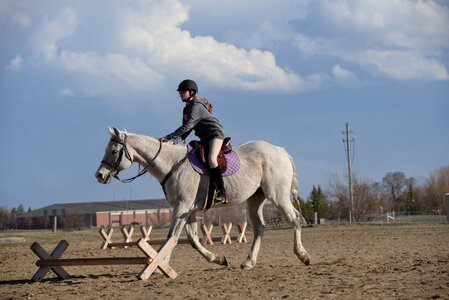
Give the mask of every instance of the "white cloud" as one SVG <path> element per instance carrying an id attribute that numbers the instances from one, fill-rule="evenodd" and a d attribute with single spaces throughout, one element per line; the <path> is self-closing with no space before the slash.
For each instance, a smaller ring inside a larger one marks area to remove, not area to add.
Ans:
<path id="1" fill-rule="evenodd" d="M 264 49 L 273 49 L 282 40 L 291 38 L 289 21 L 293 20 L 303 19 L 307 14 L 309 4 L 310 0 L 283 0 L 280 2 L 277 0 L 264 0 L 263 3 L 259 0 L 244 0 L 246 1 L 234 0 L 223 1 L 218 5 L 208 5 L 208 2 L 204 0 L 186 0 L 182 3 L 186 3 L 190 8 L 189 14 L 191 18 L 186 26 L 194 32 L 207 32 L 207 34 L 211 34 L 219 40 L 249 49 L 253 48 Z"/>
<path id="2" fill-rule="evenodd" d="M 331 71 L 331 72 L 336 82 L 344 86 L 351 87 L 356 87 L 360 85 L 360 82 L 357 76 L 352 72 L 343 68 L 339 65 L 334 65 Z"/>
<path id="3" fill-rule="evenodd" d="M 279 67 L 273 52 L 254 49 L 247 50 L 228 43 L 218 42 L 214 37 L 205 35 L 193 36 L 180 26 L 189 19 L 189 10 L 181 2 L 173 0 L 142 2 L 136 7 L 117 7 L 117 15 L 120 19 L 115 21 L 121 32 L 111 32 L 109 36 L 117 39 L 106 52 L 97 51 L 95 47 L 90 51 L 84 50 L 85 44 L 81 43 L 76 51 L 72 50 L 67 42 L 79 38 L 78 30 L 86 28 L 92 24 L 81 24 L 80 18 L 75 10 L 67 7 L 60 11 L 57 15 L 45 16 L 42 27 L 33 40 L 33 45 L 37 52 L 44 57 L 46 61 L 67 71 L 80 76 L 86 74 L 92 79 L 83 83 L 96 85 L 98 81 L 111 80 L 111 84 L 121 83 L 124 88 L 138 89 L 148 91 L 159 86 L 168 78 L 175 80 L 186 77 L 190 77 L 220 88 L 229 88 L 255 90 L 272 90 L 291 91 L 307 85 L 308 80 L 304 80 L 294 71 Z"/>
<path id="4" fill-rule="evenodd" d="M 66 87 L 68 88 L 63 88 L 65 89 L 61 90 L 60 94 L 61 92 L 61 95 L 66 96 L 73 96 L 74 94 L 72 90 L 73 89 Z"/>
<path id="5" fill-rule="evenodd" d="M 39 53 L 43 55 L 47 61 L 51 61 L 58 57 L 58 44 L 61 40 L 74 34 L 78 26 L 79 22 L 77 13 L 72 8 L 66 7 L 53 19 L 51 19 L 47 16 L 44 17 L 43 25 L 41 30 L 33 40 L 33 45 Z"/>
<path id="6" fill-rule="evenodd" d="M 101 54 L 94 52 L 78 53 L 66 51 L 62 51 L 59 58 L 62 66 L 65 70 L 81 74 L 91 75 L 95 78 L 106 78 L 111 81 L 111 84 L 118 82 L 126 83 L 130 88 L 136 88 L 144 90 L 148 90 L 159 85 L 163 79 L 163 76 L 149 68 L 143 60 L 139 58 L 130 58 L 121 54 Z"/>
<path id="7" fill-rule="evenodd" d="M 362 1 L 354 0 L 338 1 L 322 0 L 320 9 L 322 14 L 321 17 L 336 31 L 340 31 L 346 33 L 369 34 L 369 39 L 373 39 L 378 43 L 385 46 L 392 46 L 421 49 L 431 49 L 437 47 L 445 47 L 449 46 L 449 37 L 447 33 L 447 28 L 449 28 L 449 10 L 447 6 L 441 5 L 434 1 L 425 1 L 393 0 L 389 1 L 367 0 Z"/>
<path id="8" fill-rule="evenodd" d="M 17 54 L 14 59 L 12 59 L 7 67 L 8 70 L 15 71 L 19 71 L 21 69 L 22 63 L 22 56 L 19 54 Z"/>
<path id="9" fill-rule="evenodd" d="M 384 75 L 395 79 L 402 80 L 420 79 L 425 80 L 449 80 L 448 69 L 434 58 L 428 58 L 411 51 L 384 51 L 368 50 L 364 52 L 355 53 L 352 57 L 352 61 L 359 63 L 360 65 L 369 66 Z"/>
<path id="10" fill-rule="evenodd" d="M 274 5 L 271 0 L 262 5 L 249 1 L 239 5 L 237 0 L 227 2 L 224 9 L 219 5 L 209 10 L 202 0 L 188 0 L 192 8 L 191 16 L 197 16 L 189 21 L 189 26 L 203 32 L 201 28 L 204 24 L 202 16 L 211 24 L 212 30 L 231 28 L 220 36 L 246 47 L 252 45 L 262 49 L 278 49 L 282 47 L 296 46 L 300 51 L 300 56 L 305 63 L 319 65 L 321 60 L 333 60 L 335 64 L 342 63 L 362 67 L 374 76 L 380 76 L 388 79 L 405 80 L 413 79 L 438 80 L 447 80 L 447 49 L 449 45 L 449 36 L 447 32 L 449 25 L 449 7 L 444 2 L 399 0 L 384 1 L 374 0 L 347 0 L 287 1 L 282 5 Z M 305 73 L 309 68 L 298 65 L 290 68 L 300 73 Z M 406 66 L 384 57 L 394 57 L 399 62 L 406 62 Z M 376 53 L 373 58 L 366 54 L 371 52 Z"/>
<path id="11" fill-rule="evenodd" d="M 150 65 L 159 70 L 168 70 L 175 74 L 189 74 L 189 77 L 199 78 L 222 88 L 231 88 L 255 90 L 277 89 L 287 91 L 297 89 L 302 81 L 299 75 L 292 71 L 279 67 L 272 52 L 255 49 L 246 50 L 227 43 L 220 42 L 211 36 L 193 36 L 187 31 L 181 29 L 180 25 L 188 20 L 188 10 L 177 1 L 157 1 L 137 10 L 129 9 L 124 13 L 122 37 L 125 45 L 141 54 Z"/>
<path id="12" fill-rule="evenodd" d="M 330 82 L 330 78 L 327 74 L 321 73 L 315 73 L 313 74 L 308 76 L 304 78 L 300 85 L 300 89 L 306 91 L 316 90 L 323 87 L 327 86 Z"/>
<path id="13" fill-rule="evenodd" d="M 336 1 L 322 0 L 314 15 L 325 29 L 315 36 L 310 37 L 300 34 L 296 35 L 296 43 L 302 54 L 306 56 L 321 55 L 336 57 L 345 61 L 362 66 L 374 73 L 399 80 L 421 79 L 430 80 L 449 80 L 448 71 L 441 58 L 445 49 L 449 48 L 449 36 L 446 31 L 449 26 L 449 10 L 447 6 L 440 5 L 434 1 L 411 1 L 403 0 L 381 1 L 370 0 L 362 1 L 349 0 L 345 1 Z"/>
<path id="14" fill-rule="evenodd" d="M 83 80 L 84 88 L 81 90 L 89 90 L 92 95 L 96 89 L 95 95 L 99 93 L 99 86 L 105 90 L 104 94 L 108 93 L 104 83 L 106 79 L 112 87 L 120 83 L 133 89 L 137 88 L 147 90 L 155 87 L 163 80 L 163 76 L 159 74 L 147 66 L 145 62 L 139 57 L 130 57 L 125 54 L 109 53 L 104 53 L 93 51 L 71 51 L 60 46 L 62 39 L 74 36 L 80 23 L 78 15 L 73 9 L 67 7 L 60 11 L 57 15 L 52 18 L 45 16 L 41 30 L 33 40 L 34 45 L 39 54 L 43 55 L 46 61 L 58 66 L 72 74 L 82 77 L 89 76 L 89 80 Z"/>
<path id="15" fill-rule="evenodd" d="M 224 89 L 241 89 L 259 91 L 271 90 L 293 92 L 321 88 L 333 82 L 343 85 L 359 84 L 366 81 L 355 70 L 363 69 L 372 75 L 399 80 L 449 80 L 445 51 L 449 46 L 445 28 L 449 28 L 449 9 L 435 1 L 409 1 L 403 0 L 381 1 L 330 0 L 308 1 L 287 0 L 283 6 L 272 0 L 262 3 L 252 0 L 243 4 L 236 0 L 229 1 L 208 11 L 204 0 L 162 0 L 125 3 L 116 1 L 103 11 L 102 18 L 110 20 L 111 26 L 98 27 L 98 19 L 88 12 L 87 5 L 77 2 L 72 3 L 74 8 L 54 9 L 49 10 L 32 42 L 32 50 L 53 67 L 58 67 L 77 78 L 77 91 L 95 90 L 95 94 L 111 89 L 150 91 L 167 83 L 187 77 L 196 79 L 203 84 Z M 17 21 L 27 27 L 27 13 L 32 11 L 21 10 L 22 14 L 17 14 Z M 292 55 L 293 48 L 299 49 L 299 56 Z M 36 18 L 28 17 L 36 23 Z M 247 20 L 244 26 L 242 20 Z"/>

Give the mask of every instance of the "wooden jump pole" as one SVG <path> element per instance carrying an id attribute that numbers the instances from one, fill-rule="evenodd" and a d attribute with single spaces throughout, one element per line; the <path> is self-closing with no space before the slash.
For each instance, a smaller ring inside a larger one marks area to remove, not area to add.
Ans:
<path id="1" fill-rule="evenodd" d="M 118 248 L 129 247 L 138 246 L 138 242 L 113 242 L 108 244 L 107 243 L 107 248 Z M 162 245 L 166 240 L 161 239 L 155 240 L 150 240 L 152 239 L 145 241 L 150 245 Z M 177 244 L 187 244 L 190 242 L 186 239 L 179 239 Z"/>
<path id="2" fill-rule="evenodd" d="M 143 237 L 136 244 L 145 255 L 145 257 L 123 257 L 81 258 L 59 259 L 68 246 L 68 241 L 62 240 L 49 255 L 37 242 L 32 244 L 31 249 L 40 259 L 35 264 L 40 268 L 31 279 L 37 282 L 41 282 L 46 275 L 51 269 L 60 279 L 66 279 L 71 277 L 62 267 L 67 266 L 100 265 L 145 265 L 137 277 L 142 280 L 147 280 L 156 269 L 158 268 L 168 277 L 173 279 L 177 277 L 177 273 L 173 270 L 165 260 L 165 258 L 175 246 L 176 242 L 174 238 L 168 239 L 158 252 L 152 248 Z"/>
<path id="3" fill-rule="evenodd" d="M 47 266 L 51 267 L 56 266 L 69 266 L 92 265 L 132 265 L 147 264 L 151 263 L 152 258 L 138 257 L 112 257 L 108 258 L 82 258 L 60 259 L 43 259 L 36 261 L 36 266 Z"/>

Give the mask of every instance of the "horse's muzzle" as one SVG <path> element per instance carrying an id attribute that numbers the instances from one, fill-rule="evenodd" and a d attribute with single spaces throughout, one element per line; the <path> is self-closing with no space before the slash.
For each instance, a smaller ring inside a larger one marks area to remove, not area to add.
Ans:
<path id="1" fill-rule="evenodd" d="M 95 176 L 98 182 L 104 184 L 108 184 L 111 180 L 112 177 L 110 172 L 109 171 L 104 169 L 105 168 L 100 168 L 96 173 L 96 175 Z"/>

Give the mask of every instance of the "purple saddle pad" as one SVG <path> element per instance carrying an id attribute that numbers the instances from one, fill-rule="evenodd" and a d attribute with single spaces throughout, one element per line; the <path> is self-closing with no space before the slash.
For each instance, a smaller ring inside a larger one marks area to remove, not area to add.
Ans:
<path id="1" fill-rule="evenodd" d="M 204 175 L 208 175 L 211 173 L 207 169 L 199 154 L 198 148 L 195 148 L 189 143 L 187 147 L 188 151 L 188 158 L 194 170 L 200 174 Z M 227 167 L 226 171 L 221 174 L 224 176 L 229 176 L 234 174 L 238 172 L 240 168 L 240 162 L 238 154 L 233 150 L 225 155 L 227 162 Z"/>

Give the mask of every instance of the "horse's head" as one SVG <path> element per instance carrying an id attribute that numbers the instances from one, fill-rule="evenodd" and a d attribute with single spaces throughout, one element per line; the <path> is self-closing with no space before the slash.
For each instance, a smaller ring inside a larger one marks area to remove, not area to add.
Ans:
<path id="1" fill-rule="evenodd" d="M 108 184 L 113 177 L 117 176 L 119 172 L 131 166 L 132 162 L 132 158 L 127 148 L 126 143 L 126 134 L 122 132 L 115 128 L 108 128 L 111 135 L 111 138 L 105 150 L 105 154 L 95 175 L 97 181 L 104 184 Z"/>

